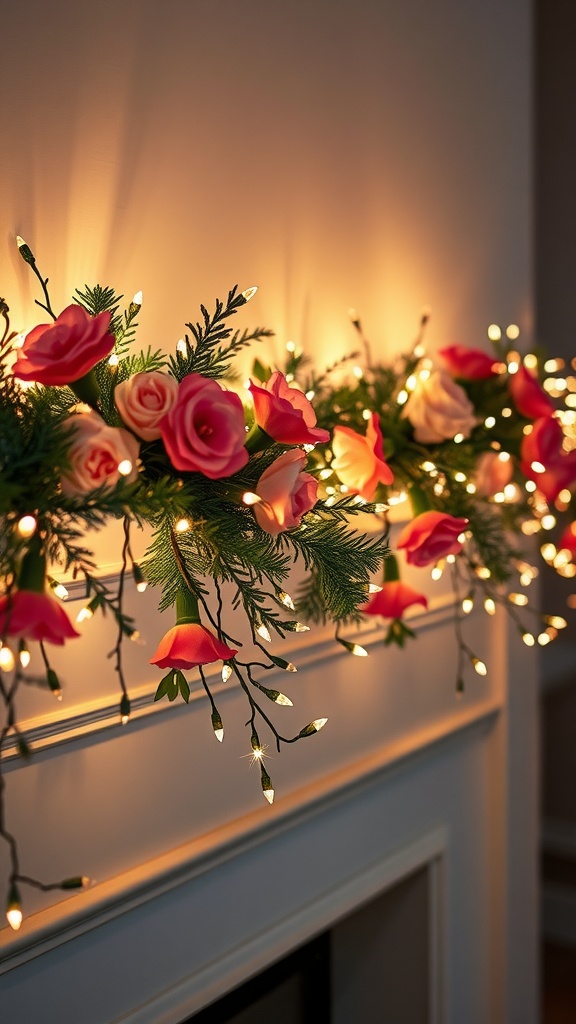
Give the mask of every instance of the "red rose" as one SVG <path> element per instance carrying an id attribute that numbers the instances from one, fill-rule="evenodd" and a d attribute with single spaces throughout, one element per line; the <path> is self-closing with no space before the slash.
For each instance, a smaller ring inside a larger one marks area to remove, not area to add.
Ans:
<path id="1" fill-rule="evenodd" d="M 451 374 L 455 377 L 466 380 L 478 380 L 488 378 L 495 373 L 494 367 L 495 359 L 482 350 L 469 348 L 459 344 L 455 344 L 439 350 L 439 355 L 443 360 Z"/>
<path id="2" fill-rule="evenodd" d="M 108 332 L 111 314 L 106 311 L 92 317 L 80 305 L 72 304 L 65 309 L 53 323 L 38 325 L 27 334 L 13 369 L 14 376 L 26 381 L 34 381 L 45 385 L 58 386 L 70 384 L 85 376 L 93 367 L 110 353 L 115 343 L 113 335 Z"/>
<path id="3" fill-rule="evenodd" d="M 299 449 L 295 448 L 284 453 L 265 470 L 258 481 L 256 492 L 263 501 L 254 505 L 253 511 L 258 523 L 263 530 L 273 535 L 298 526 L 303 515 L 313 507 L 317 499 L 317 481 L 309 473 L 301 472 L 306 462 L 306 454 Z"/>
<path id="4" fill-rule="evenodd" d="M 415 604 L 420 604 L 427 608 L 428 600 L 426 596 L 418 592 L 406 583 L 400 580 L 384 582 L 381 591 L 375 594 L 367 604 L 361 608 L 363 614 L 395 619 L 400 619 L 407 608 Z"/>
<path id="5" fill-rule="evenodd" d="M 561 536 L 558 546 L 559 550 L 568 550 L 570 553 L 573 559 L 576 554 L 576 522 L 573 522 L 567 526 Z"/>
<path id="6" fill-rule="evenodd" d="M 384 459 L 383 443 L 378 414 L 373 412 L 367 426 L 366 436 L 362 436 L 350 428 L 343 426 L 334 427 L 332 446 L 335 458 L 331 461 L 331 466 L 337 474 L 341 482 L 351 491 L 359 494 L 369 502 L 373 499 L 379 483 L 386 485 L 393 483 L 394 476 Z"/>
<path id="7" fill-rule="evenodd" d="M 521 446 L 521 470 L 527 478 L 534 480 L 548 502 L 553 502 L 563 489 L 572 487 L 576 481 L 576 449 L 566 453 L 562 446 L 564 436 L 561 426 L 554 417 L 547 416 L 538 419 L 534 422 L 531 432 L 523 438 Z"/>
<path id="8" fill-rule="evenodd" d="M 500 458 L 500 453 L 491 450 L 482 453 L 477 460 L 474 476 L 474 481 L 477 494 L 483 496 L 491 496 L 503 491 L 505 486 L 512 480 L 514 466 L 511 458 L 505 459 Z"/>
<path id="9" fill-rule="evenodd" d="M 468 519 L 455 517 L 446 513 L 430 510 L 420 514 L 403 528 L 398 538 L 397 547 L 405 550 L 407 562 L 419 567 L 428 565 L 449 554 L 456 554 L 462 549 L 462 543 L 458 538 L 468 523 Z"/>
<path id="10" fill-rule="evenodd" d="M 172 465 L 180 471 L 199 472 L 213 480 L 234 474 L 246 464 L 249 456 L 244 445 L 246 436 L 243 406 L 239 397 L 233 392 L 225 390 L 214 380 L 192 373 L 185 377 L 179 386 L 176 400 L 159 424 L 164 444 Z"/>
<path id="11" fill-rule="evenodd" d="M 272 439 L 282 444 L 309 444 L 324 443 L 329 440 L 329 432 L 315 426 L 316 416 L 310 402 L 299 389 L 290 387 L 282 373 L 276 370 L 262 387 L 257 386 L 251 380 L 249 388 L 253 398 L 256 424 Z"/>
<path id="12" fill-rule="evenodd" d="M 521 415 L 533 420 L 552 415 L 554 411 L 554 407 L 551 401 L 542 388 L 537 378 L 530 373 L 524 366 L 520 365 L 516 373 L 509 376 L 509 388 L 512 399 L 517 410 Z"/>
<path id="13" fill-rule="evenodd" d="M 73 627 L 60 602 L 49 594 L 23 589 L 16 589 L 9 595 L 0 596 L 0 635 L 21 637 L 63 645 L 66 640 L 80 635 Z"/>
<path id="14" fill-rule="evenodd" d="M 183 671 L 220 660 L 227 660 L 233 658 L 237 653 L 215 637 L 206 627 L 196 622 L 189 622 L 174 625 L 160 641 L 154 656 L 149 662 L 163 668 L 170 668 Z"/>

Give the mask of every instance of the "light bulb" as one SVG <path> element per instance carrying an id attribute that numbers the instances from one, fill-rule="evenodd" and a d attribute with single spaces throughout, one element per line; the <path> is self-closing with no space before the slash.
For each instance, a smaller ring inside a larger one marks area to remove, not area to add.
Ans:
<path id="1" fill-rule="evenodd" d="M 17 529 L 20 536 L 26 539 L 31 537 L 35 533 L 37 526 L 37 520 L 32 514 L 22 516 L 18 522 Z"/>

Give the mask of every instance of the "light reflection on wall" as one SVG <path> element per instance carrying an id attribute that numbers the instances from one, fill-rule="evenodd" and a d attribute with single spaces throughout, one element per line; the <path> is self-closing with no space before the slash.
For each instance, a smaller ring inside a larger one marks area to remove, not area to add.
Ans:
<path id="1" fill-rule="evenodd" d="M 529 323 L 529 133 L 526 94 L 528 67 L 509 63 L 519 31 L 524 32 L 523 0 L 456 5 L 450 2 L 364 0 L 361 5 L 323 0 L 310 5 L 251 0 L 236 5 L 220 0 L 123 0 L 95 11 L 92 4 L 62 1 L 55 7 L 35 1 L 6 11 L 2 31 L 7 45 L 0 76 L 5 106 L 0 187 L 2 213 L 1 287 L 11 303 L 15 327 L 34 323 L 35 284 L 10 242 L 17 231 L 30 241 L 51 281 L 54 306 L 64 307 L 73 288 L 86 282 L 112 283 L 128 296 L 143 288 L 141 342 L 173 346 L 184 323 L 234 283 L 261 286 L 246 322 L 261 322 L 277 330 L 276 355 L 291 337 L 325 361 L 350 348 L 355 342 L 345 311 L 355 305 L 375 349 L 399 350 L 413 338 L 422 306 L 432 306 L 431 343 L 457 341 L 480 344 L 488 321 Z"/>

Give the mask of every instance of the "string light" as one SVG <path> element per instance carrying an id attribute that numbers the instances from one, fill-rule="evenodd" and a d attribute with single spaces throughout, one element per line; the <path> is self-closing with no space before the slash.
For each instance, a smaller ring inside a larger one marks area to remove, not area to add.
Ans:
<path id="1" fill-rule="evenodd" d="M 496 605 L 493 599 L 487 596 L 484 601 L 484 608 L 487 613 L 491 616 L 495 614 L 496 610 Z"/>
<path id="2" fill-rule="evenodd" d="M 255 630 L 258 635 L 266 642 L 271 643 L 271 636 L 269 630 L 265 624 L 257 620 L 257 624 Z"/>
<path id="3" fill-rule="evenodd" d="M 463 613 L 467 615 L 471 613 L 474 606 L 474 602 L 472 596 L 467 596 L 469 597 L 464 598 L 462 602 L 462 609 Z"/>
<path id="4" fill-rule="evenodd" d="M 69 595 L 67 588 L 61 583 L 49 576 L 48 581 L 51 588 L 56 596 L 63 601 L 67 599 Z"/>
<path id="5" fill-rule="evenodd" d="M 187 346 L 186 342 L 182 337 L 177 341 L 176 348 L 176 352 L 182 355 L 185 355 L 187 351 Z"/>
<path id="6" fill-rule="evenodd" d="M 175 526 L 175 530 L 180 533 L 187 532 L 185 531 L 189 530 L 191 525 L 188 519 L 182 518 L 176 522 Z"/>
<path id="7" fill-rule="evenodd" d="M 325 717 L 314 720 L 301 730 L 298 735 L 299 738 L 304 738 L 313 735 L 321 730 L 327 723 L 328 719 Z"/>
<path id="8" fill-rule="evenodd" d="M 224 730 L 222 720 L 216 708 L 214 708 L 211 717 L 212 725 L 215 737 L 221 743 L 223 742 L 224 734 Z"/>
<path id="9" fill-rule="evenodd" d="M 478 675 L 485 676 L 487 675 L 487 668 L 484 662 L 478 658 L 472 655 L 472 664 L 474 669 Z"/>
<path id="10" fill-rule="evenodd" d="M 527 606 L 529 602 L 528 598 L 525 594 L 521 594 L 512 592 L 508 596 L 508 601 L 513 604 L 520 607 Z"/>
<path id="11" fill-rule="evenodd" d="M 18 534 L 25 539 L 32 537 L 36 530 L 37 526 L 37 522 L 36 517 L 30 514 L 22 516 L 18 522 L 17 526 Z"/>
<path id="12" fill-rule="evenodd" d="M 126 725 L 128 722 L 130 717 L 131 709 L 130 701 L 127 694 L 123 694 L 119 707 L 121 723 L 122 725 Z"/>
<path id="13" fill-rule="evenodd" d="M 293 611 L 295 610 L 295 606 L 293 600 L 289 594 L 284 591 L 279 591 L 277 594 L 277 598 L 280 602 L 282 604 L 290 610 Z"/>
<path id="14" fill-rule="evenodd" d="M 112 353 L 109 358 L 108 361 L 108 365 L 111 367 L 117 367 L 119 364 L 119 358 L 117 354 L 116 353 Z"/>
<path id="15" fill-rule="evenodd" d="M 368 653 L 366 649 L 357 643 L 348 641 L 340 637 L 336 637 L 336 640 L 351 654 L 358 657 L 367 657 Z"/>
<path id="16" fill-rule="evenodd" d="M 246 491 L 242 496 L 242 500 L 245 505 L 250 506 L 263 502 L 261 497 L 254 492 Z"/>
<path id="17" fill-rule="evenodd" d="M 226 683 L 233 673 L 233 668 L 228 662 L 224 662 L 223 665 L 221 674 L 222 682 Z"/>
<path id="18" fill-rule="evenodd" d="M 9 673 L 15 668 L 15 657 L 10 647 L 5 645 L 0 648 L 0 670 Z"/>
<path id="19" fill-rule="evenodd" d="M 124 459 L 118 464 L 117 469 L 120 475 L 124 476 L 128 476 L 132 471 L 133 465 L 130 459 Z"/>
<path id="20" fill-rule="evenodd" d="M 31 654 L 26 645 L 26 641 L 22 638 L 19 642 L 19 657 L 20 665 L 25 669 L 29 666 L 31 658 Z"/>
<path id="21" fill-rule="evenodd" d="M 502 332 L 500 327 L 495 324 L 490 324 L 487 329 L 487 333 L 488 337 L 492 342 L 496 342 L 500 340 L 502 336 Z"/>
<path id="22" fill-rule="evenodd" d="M 251 286 L 243 291 L 241 294 L 245 302 L 249 302 L 251 300 L 258 290 L 258 286 Z"/>
<path id="23" fill-rule="evenodd" d="M 23 916 L 21 904 L 18 890 L 14 882 L 10 887 L 7 904 L 6 917 L 9 925 L 14 931 L 18 931 L 22 924 Z"/>

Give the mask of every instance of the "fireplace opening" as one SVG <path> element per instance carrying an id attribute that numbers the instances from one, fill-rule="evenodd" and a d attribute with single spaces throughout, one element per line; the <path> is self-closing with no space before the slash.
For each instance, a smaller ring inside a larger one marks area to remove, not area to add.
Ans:
<path id="1" fill-rule="evenodd" d="M 431 1024 L 438 1019 L 438 984 L 432 973 L 438 969 L 439 960 L 432 909 L 435 886 L 431 886 L 430 864 L 406 877 L 341 920 L 332 927 L 183 1023 L 188 1024 L 321 1024 L 351 1024 L 356 1021 L 366 1024 Z"/>

